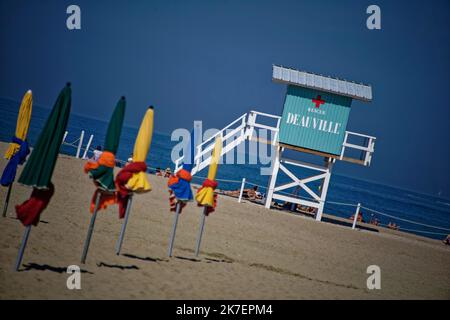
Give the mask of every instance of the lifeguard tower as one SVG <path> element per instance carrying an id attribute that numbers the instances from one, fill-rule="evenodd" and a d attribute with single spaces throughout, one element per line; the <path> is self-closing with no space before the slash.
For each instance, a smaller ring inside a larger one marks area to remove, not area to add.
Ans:
<path id="1" fill-rule="evenodd" d="M 356 99 L 366 102 L 372 101 L 372 90 L 370 86 L 302 71 L 295 70 L 279 66 L 273 66 L 273 81 L 286 84 L 287 88 L 279 129 L 279 137 L 275 152 L 275 156 L 265 204 L 266 208 L 270 208 L 273 199 L 291 202 L 317 209 L 316 220 L 321 220 L 333 166 L 336 160 L 346 161 L 365 166 L 369 166 L 374 152 L 375 137 L 360 134 L 346 131 L 352 100 Z M 287 149 L 324 157 L 324 166 L 283 158 L 283 152 Z M 278 193 L 293 187 L 298 187 L 305 191 L 312 199 L 307 200 Z M 296 177 L 287 165 L 302 167 L 316 172 L 317 174 L 302 178 Z M 279 186 L 275 185 L 280 169 L 293 181 Z M 318 192 L 314 192 L 307 184 L 321 179 L 321 185 Z M 358 145 L 348 142 L 352 135 L 364 139 L 364 145 Z M 348 149 L 360 150 L 360 156 L 356 158 L 345 154 Z"/>
<path id="2" fill-rule="evenodd" d="M 372 100 L 372 88 L 367 85 L 315 74 L 274 65 L 272 75 L 272 81 L 288 85 L 283 108 L 282 116 L 253 111 L 246 113 L 205 141 L 197 146 L 195 161 L 192 171 L 193 175 L 209 165 L 216 135 L 221 135 L 223 143 L 222 155 L 234 150 L 238 145 L 247 140 L 255 140 L 269 144 L 274 148 L 270 179 L 266 194 L 265 207 L 270 208 L 274 199 L 315 208 L 316 212 L 315 217 L 317 221 L 321 220 L 333 166 L 337 160 L 345 161 L 369 167 L 372 158 L 376 137 L 347 131 L 347 124 L 353 99 L 369 102 Z M 283 154 L 287 149 L 302 153 L 324 158 L 324 165 L 318 165 L 314 163 L 284 158 Z M 306 177 L 297 177 L 290 168 L 290 166 L 305 168 L 316 173 Z M 271 139 L 262 141 L 255 136 L 255 129 L 263 129 L 271 131 Z M 283 192 L 293 188 L 303 190 L 309 196 L 307 199 Z M 277 185 L 277 179 L 280 171 L 287 175 L 292 181 L 281 185 Z M 183 161 L 183 156 L 175 161 L 175 171 L 179 170 Z M 315 190 L 307 185 L 313 182 L 320 182 L 320 187 Z M 271 126 L 266 124 L 262 119 L 275 121 L 276 124 Z M 358 144 L 350 140 L 364 140 Z M 350 155 L 356 151 L 358 156 Z"/>

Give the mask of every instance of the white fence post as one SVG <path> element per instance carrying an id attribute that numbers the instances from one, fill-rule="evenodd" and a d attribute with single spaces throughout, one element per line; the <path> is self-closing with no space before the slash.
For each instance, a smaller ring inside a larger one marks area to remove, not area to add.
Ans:
<path id="1" fill-rule="evenodd" d="M 357 221 L 359 213 L 360 213 L 360 209 L 361 205 L 362 204 L 358 203 L 354 216 L 354 218 L 352 228 L 354 230 L 356 226 Z"/>
<path id="2" fill-rule="evenodd" d="M 63 145 L 68 134 L 68 131 L 65 131 L 62 142 Z"/>
<path id="3" fill-rule="evenodd" d="M 76 156 L 76 158 L 79 158 L 82 144 L 83 143 L 84 135 L 84 130 L 81 131 L 81 135 L 80 137 L 78 146 Z"/>
<path id="4" fill-rule="evenodd" d="M 91 144 L 92 143 L 93 135 L 91 134 L 84 152 L 82 159 L 87 159 L 87 155 Z"/>
<path id="5" fill-rule="evenodd" d="M 174 173 L 178 172 L 180 168 L 179 163 L 181 158 L 180 158 L 176 160 L 175 163 L 175 168 Z"/>
<path id="6" fill-rule="evenodd" d="M 239 196 L 238 203 L 241 203 L 242 198 L 245 185 L 246 179 L 244 178 L 243 177 L 242 182 Z"/>

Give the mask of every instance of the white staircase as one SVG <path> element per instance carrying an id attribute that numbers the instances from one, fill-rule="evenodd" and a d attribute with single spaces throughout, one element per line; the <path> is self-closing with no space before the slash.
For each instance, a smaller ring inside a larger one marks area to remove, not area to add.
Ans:
<path id="1" fill-rule="evenodd" d="M 194 159 L 194 164 L 191 173 L 193 175 L 205 168 L 208 167 L 211 161 L 212 150 L 213 150 L 216 136 L 220 136 L 222 140 L 222 149 L 221 156 L 233 150 L 245 140 L 253 138 L 255 128 L 265 129 L 274 133 L 271 141 L 265 141 L 265 143 L 269 143 L 275 146 L 278 142 L 278 134 L 280 117 L 255 111 L 251 111 L 246 113 L 200 144 L 196 148 L 196 155 Z M 260 116 L 277 120 L 277 124 L 274 127 L 262 124 L 257 122 L 257 117 Z M 175 172 L 181 169 L 184 157 L 184 155 L 175 161 Z"/>

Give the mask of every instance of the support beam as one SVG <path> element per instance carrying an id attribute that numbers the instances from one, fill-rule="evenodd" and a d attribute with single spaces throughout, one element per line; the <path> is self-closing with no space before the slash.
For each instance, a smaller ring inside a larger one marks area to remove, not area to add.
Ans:
<path id="1" fill-rule="evenodd" d="M 325 204 L 328 189 L 331 176 L 331 172 L 335 159 L 330 158 L 326 158 L 325 161 L 326 161 L 327 171 L 321 187 L 321 194 L 320 198 L 319 203 L 320 204 L 316 215 L 316 221 L 321 221 Z"/>
<path id="2" fill-rule="evenodd" d="M 316 218 L 317 221 L 321 221 L 322 216 L 331 175 L 331 171 L 335 160 L 334 158 L 326 157 L 324 166 L 320 166 L 303 162 L 288 160 L 283 159 L 281 155 L 284 148 L 279 148 L 274 158 L 272 174 L 269 183 L 265 207 L 270 208 L 273 199 L 275 199 L 315 208 L 317 209 Z M 298 177 L 286 167 L 287 164 L 297 166 L 305 167 L 311 170 L 318 172 L 318 174 L 301 179 Z M 299 186 L 304 191 L 308 193 L 311 199 L 305 199 L 299 198 L 293 195 L 283 195 L 277 192 Z M 278 175 L 280 169 L 293 181 L 276 187 L 277 174 Z M 322 179 L 322 183 L 317 193 L 305 184 Z"/>
<path id="3" fill-rule="evenodd" d="M 265 208 L 270 209 L 273 196 L 277 177 L 280 166 L 280 161 L 281 155 L 284 149 L 280 147 L 276 147 L 274 159 L 272 164 L 273 168 L 272 170 L 272 174 L 270 178 L 269 185 L 267 191 L 266 199 Z"/>

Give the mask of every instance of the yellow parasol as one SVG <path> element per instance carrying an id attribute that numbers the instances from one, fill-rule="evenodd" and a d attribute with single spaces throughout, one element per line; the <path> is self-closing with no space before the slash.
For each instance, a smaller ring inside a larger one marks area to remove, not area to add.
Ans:
<path id="1" fill-rule="evenodd" d="M 201 216 L 199 232 L 198 234 L 195 252 L 195 256 L 199 256 L 201 241 L 205 224 L 205 219 L 210 213 L 214 211 L 216 201 L 214 191 L 218 185 L 215 180 L 217 172 L 218 164 L 220 160 L 222 148 L 222 140 L 220 136 L 218 136 L 215 141 L 215 144 L 212 155 L 207 178 L 203 183 L 201 188 L 197 190 L 196 199 L 199 206 L 203 206 L 203 212 Z"/>
<path id="2" fill-rule="evenodd" d="M 219 162 L 220 160 L 222 148 L 222 140 L 220 136 L 218 136 L 215 141 L 215 145 L 213 150 L 211 162 L 209 168 L 207 179 L 212 182 L 215 181 L 216 176 Z M 214 188 L 206 185 L 200 189 L 197 193 L 195 198 L 198 203 L 198 205 L 203 206 L 214 207 Z"/>
<path id="3" fill-rule="evenodd" d="M 135 143 L 133 153 L 133 162 L 145 162 L 151 144 L 153 131 L 154 116 L 154 112 L 153 108 L 148 108 L 145 114 L 140 127 Z M 141 171 L 142 172 L 134 173 L 133 176 L 127 181 L 126 188 L 134 192 L 146 192 L 151 191 L 151 186 L 147 178 L 146 173 Z"/>
<path id="4" fill-rule="evenodd" d="M 21 103 L 17 120 L 16 130 L 15 133 L 15 137 L 23 141 L 26 139 L 31 117 L 32 109 L 32 91 L 28 90 L 25 94 L 23 98 Z M 18 143 L 11 142 L 5 154 L 5 158 L 8 160 L 19 150 L 20 146 Z"/>
<path id="5" fill-rule="evenodd" d="M 116 185 L 118 189 L 116 196 L 117 202 L 119 206 L 119 218 L 125 218 L 121 230 L 116 246 L 116 255 L 120 254 L 125 232 L 131 209 L 131 205 L 133 197 L 133 193 L 141 193 L 150 191 L 151 187 L 146 175 L 146 171 L 147 167 L 145 161 L 150 148 L 153 133 L 154 111 L 151 105 L 147 110 L 143 118 L 134 146 L 132 163 L 127 164 L 118 174 L 116 177 Z"/>

